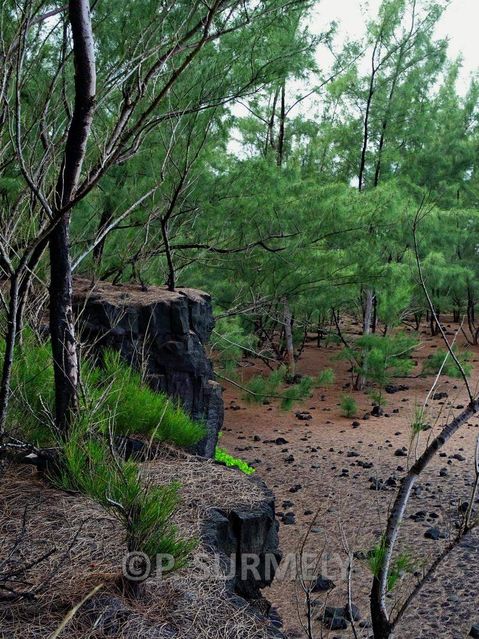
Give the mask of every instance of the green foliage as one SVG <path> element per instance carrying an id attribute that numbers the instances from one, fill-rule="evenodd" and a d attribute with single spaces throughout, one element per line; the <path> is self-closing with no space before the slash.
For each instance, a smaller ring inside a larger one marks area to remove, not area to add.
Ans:
<path id="1" fill-rule="evenodd" d="M 23 346 L 17 346 L 15 350 L 11 381 L 11 395 L 10 410 L 8 416 L 8 424 L 14 431 L 20 428 L 26 439 L 40 446 L 47 446 L 53 443 L 50 426 L 52 422 L 52 409 L 54 401 L 54 383 L 51 348 L 49 343 L 39 341 L 31 330 L 26 329 L 23 333 Z M 4 342 L 0 342 L 0 357 L 3 358 Z"/>
<path id="2" fill-rule="evenodd" d="M 329 368 L 325 368 L 319 373 L 315 379 L 315 386 L 318 387 L 330 386 L 334 383 L 335 379 L 335 375 L 333 369 Z"/>
<path id="3" fill-rule="evenodd" d="M 247 475 L 252 475 L 255 471 L 255 469 L 242 459 L 236 458 L 228 453 L 223 449 L 217 446 L 215 450 L 215 460 L 220 463 L 224 464 L 225 466 L 233 468 L 237 468 Z"/>
<path id="4" fill-rule="evenodd" d="M 290 410 L 296 402 L 298 402 L 310 397 L 314 384 L 313 378 L 307 376 L 303 376 L 298 383 L 291 386 L 282 391 L 281 396 L 281 408 L 284 410 Z"/>
<path id="5" fill-rule="evenodd" d="M 341 395 L 340 405 L 344 416 L 348 417 L 348 418 L 356 416 L 358 408 L 356 400 L 349 394 Z"/>
<path id="6" fill-rule="evenodd" d="M 77 423 L 66 442 L 61 443 L 63 466 L 61 476 L 53 479 L 61 489 L 78 491 L 88 496 L 117 518 L 124 528 L 127 546 L 130 552 L 142 552 L 149 556 L 152 568 L 171 569 L 170 565 L 156 566 L 157 555 L 168 555 L 174 558 L 174 570 L 184 566 L 190 553 L 196 545 L 196 541 L 180 539 L 176 526 L 171 522 L 179 501 L 179 484 L 154 485 L 141 475 L 138 465 L 133 460 L 124 461 L 111 451 L 105 440 L 94 437 L 85 427 L 84 423 Z"/>
<path id="7" fill-rule="evenodd" d="M 448 351 L 442 349 L 438 349 L 428 356 L 423 365 L 422 375 L 437 375 L 441 369 L 443 375 L 455 378 L 461 378 L 460 370 L 456 363 Z M 454 348 L 454 353 L 462 367 L 467 377 L 470 376 L 473 367 L 470 361 L 472 358 L 472 353 Z"/>
<path id="8" fill-rule="evenodd" d="M 105 404 L 114 416 L 114 429 L 117 434 L 143 433 L 160 441 L 167 441 L 183 447 L 188 447 L 197 443 L 204 435 L 205 431 L 202 425 L 192 420 L 181 407 L 170 399 L 164 394 L 152 390 L 142 382 L 140 374 L 122 361 L 118 353 L 111 351 L 105 351 L 103 359 L 103 365 L 99 370 L 99 385 L 106 390 Z"/>
<path id="9" fill-rule="evenodd" d="M 399 580 L 404 574 L 414 572 L 414 563 L 411 557 L 406 553 L 401 553 L 392 562 L 387 581 L 387 588 L 388 592 L 392 591 Z M 368 554 L 368 565 L 373 575 L 377 577 L 384 562 L 386 553 L 384 542 L 382 539 Z"/>
<path id="10" fill-rule="evenodd" d="M 426 420 L 425 411 L 423 406 L 416 405 L 413 419 L 411 425 L 411 434 L 413 438 L 425 431 L 429 429 L 430 427 Z"/>
<path id="11" fill-rule="evenodd" d="M 217 359 L 217 365 L 221 369 L 230 377 L 235 377 L 237 368 L 245 352 L 253 350 L 255 346 L 256 341 L 255 337 L 247 332 L 240 319 L 241 318 L 222 318 L 217 322 L 210 341 L 210 347 Z"/>
<path id="12" fill-rule="evenodd" d="M 285 387 L 287 380 L 287 368 L 283 366 L 274 371 L 269 375 L 258 375 L 251 378 L 245 387 L 246 389 L 244 396 L 245 401 L 260 403 L 269 399 L 279 399 L 282 410 L 290 410 L 294 404 L 310 396 L 314 385 L 314 379 L 308 376 L 304 376 L 296 383 Z"/>
<path id="13" fill-rule="evenodd" d="M 97 427 L 104 431 L 110 424 L 115 434 L 126 435 L 136 433 L 145 434 L 159 441 L 165 441 L 183 447 L 194 446 L 204 435 L 204 426 L 192 420 L 179 405 L 164 394 L 155 392 L 143 383 L 139 374 L 121 360 L 119 354 L 112 351 L 105 351 L 103 367 L 93 367 L 88 361 L 84 361 L 82 367 L 82 382 L 83 392 L 80 398 L 83 412 L 94 406 L 98 406 Z M 53 370 L 50 343 L 38 341 L 32 333 L 27 331 L 24 336 L 23 346 L 17 349 L 12 374 L 12 404 L 8 422 L 23 433 L 26 439 L 40 446 L 49 446 L 55 441 L 51 427 L 54 401 Z"/>
<path id="14" fill-rule="evenodd" d="M 387 401 L 381 389 L 372 389 L 368 391 L 368 394 L 372 401 L 374 405 L 384 408 L 386 406 L 387 402 Z"/>
<path id="15" fill-rule="evenodd" d="M 336 346 L 341 344 L 341 340 L 339 336 L 334 333 L 329 333 L 324 340 L 324 344 L 327 346 Z"/>
<path id="16" fill-rule="evenodd" d="M 359 338 L 353 347 L 345 348 L 339 356 L 352 362 L 354 372 L 383 388 L 390 382 L 393 377 L 399 377 L 408 375 L 414 367 L 414 362 L 412 358 L 412 352 L 418 345 L 417 339 L 399 333 L 391 336 L 366 335 Z"/>

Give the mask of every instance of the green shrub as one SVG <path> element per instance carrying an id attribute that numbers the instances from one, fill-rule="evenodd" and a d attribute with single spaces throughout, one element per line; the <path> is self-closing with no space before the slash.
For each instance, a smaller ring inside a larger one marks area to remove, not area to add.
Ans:
<path id="1" fill-rule="evenodd" d="M 290 410 L 295 403 L 301 401 L 306 398 L 310 397 L 314 384 L 313 378 L 304 375 L 298 383 L 285 389 L 281 394 L 281 408 L 284 410 Z"/>
<path id="2" fill-rule="evenodd" d="M 8 417 L 8 427 L 15 432 L 20 429 L 27 440 L 40 446 L 51 446 L 54 440 L 51 428 L 54 400 L 54 380 L 51 349 L 49 343 L 40 343 L 31 331 L 25 329 L 23 337 L 23 347 L 16 347 L 12 369 L 11 384 L 11 399 Z M 4 343 L 0 343 L 0 356 L 3 360 Z"/>
<path id="3" fill-rule="evenodd" d="M 390 571 L 388 575 L 387 586 L 387 591 L 391 592 L 401 577 L 406 573 L 410 573 L 414 572 L 414 563 L 411 557 L 406 553 L 400 553 L 393 561 L 390 567 Z M 368 565 L 373 575 L 377 577 L 385 559 L 385 549 L 384 540 L 381 540 L 368 554 Z"/>
<path id="4" fill-rule="evenodd" d="M 395 377 L 407 376 L 415 366 L 412 356 L 412 351 L 419 345 L 417 340 L 401 333 L 392 336 L 366 335 L 359 338 L 352 347 L 346 348 L 340 353 L 339 358 L 350 360 L 354 373 L 360 377 L 364 377 L 369 381 L 383 388 Z"/>
<path id="5" fill-rule="evenodd" d="M 215 450 L 215 459 L 216 461 L 225 465 L 228 467 L 232 467 L 237 468 L 247 475 L 252 475 L 256 470 L 248 464 L 248 463 L 241 459 L 234 457 L 218 446 L 217 446 Z"/>
<path id="6" fill-rule="evenodd" d="M 456 363 L 448 352 L 442 349 L 437 349 L 436 351 L 428 356 L 423 365 L 422 374 L 425 375 L 437 375 L 442 368 L 442 375 L 460 379 L 461 375 L 459 368 Z M 460 351 L 454 348 L 453 351 L 463 368 L 466 376 L 470 376 L 473 367 L 470 361 L 472 358 L 472 354 L 467 351 Z M 446 360 L 444 367 L 443 365 L 445 358 Z"/>
<path id="7" fill-rule="evenodd" d="M 431 427 L 426 421 L 424 408 L 421 406 L 415 406 L 415 413 L 411 425 L 412 436 L 414 437 L 427 430 Z"/>
<path id="8" fill-rule="evenodd" d="M 329 333 L 324 340 L 324 344 L 327 346 L 333 346 L 340 345 L 341 343 L 341 339 L 337 334 L 333 333 Z"/>
<path id="9" fill-rule="evenodd" d="M 268 375 L 260 375 L 252 377 L 247 384 L 244 396 L 245 401 L 252 403 L 260 403 L 265 400 L 272 398 L 279 399 L 282 410 L 290 410 L 294 403 L 302 400 L 310 396 L 314 385 L 314 379 L 308 376 L 303 376 L 298 383 L 283 388 L 287 381 L 287 371 L 286 367 L 282 366 Z"/>
<path id="10" fill-rule="evenodd" d="M 387 402 L 387 401 L 381 389 L 371 389 L 368 393 L 368 394 L 372 401 L 374 405 L 384 408 L 386 406 Z"/>
<path id="11" fill-rule="evenodd" d="M 356 416 L 357 412 L 357 403 L 354 398 L 350 395 L 343 395 L 340 401 L 340 405 L 344 416 L 349 417 L 347 418 Z"/>
<path id="12" fill-rule="evenodd" d="M 329 368 L 325 368 L 319 373 L 315 380 L 315 386 L 317 387 L 330 386 L 334 383 L 335 379 L 335 375 L 333 369 Z"/>
<path id="13" fill-rule="evenodd" d="M 149 483 L 147 479 L 141 478 L 138 464 L 132 460 L 124 461 L 112 453 L 105 440 L 96 438 L 89 433 L 81 423 L 77 423 L 67 442 L 62 444 L 63 469 L 59 478 L 53 480 L 62 489 L 78 491 L 90 497 L 118 519 L 124 528 L 128 552 L 143 552 L 149 557 L 152 568 L 171 569 L 169 565 L 156 566 L 157 555 L 169 555 L 174 558 L 174 570 L 184 566 L 189 555 L 196 545 L 196 541 L 180 539 L 176 526 L 171 522 L 179 500 L 179 483 L 174 483 L 160 486 Z"/>
<path id="14" fill-rule="evenodd" d="M 261 402 L 267 399 L 280 394 L 282 384 L 286 383 L 287 372 L 287 368 L 282 366 L 267 375 L 262 374 L 254 376 L 249 380 L 245 387 L 247 391 L 244 397 L 245 400 L 251 402 Z"/>

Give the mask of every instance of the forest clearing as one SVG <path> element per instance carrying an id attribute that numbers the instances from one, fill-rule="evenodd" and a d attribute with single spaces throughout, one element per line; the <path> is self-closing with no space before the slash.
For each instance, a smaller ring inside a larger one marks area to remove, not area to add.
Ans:
<path id="1" fill-rule="evenodd" d="M 416 407 L 427 395 L 431 382 L 430 377 L 417 377 L 414 370 L 409 378 L 395 380 L 394 385 L 406 385 L 408 389 L 388 394 L 383 417 L 370 416 L 372 403 L 367 393 L 355 393 L 358 409 L 356 417 L 345 417 L 339 403 L 350 380 L 347 362 L 337 362 L 338 346 L 319 348 L 311 341 L 306 347 L 298 367 L 302 374 L 310 374 L 333 365 L 336 375 L 335 385 L 315 390 L 313 396 L 286 414 L 277 405 L 250 406 L 233 386 L 225 391 L 226 415 L 222 443 L 234 456 L 240 456 L 257 468 L 257 472 L 275 492 L 280 523 L 280 541 L 283 552 L 298 552 L 304 537 L 308 538 L 307 546 L 312 553 L 322 549 L 333 558 L 321 564 L 336 587 L 328 593 L 321 592 L 316 595 L 320 600 L 327 596 L 328 605 L 342 607 L 348 601 L 347 580 L 342 571 L 346 555 L 340 532 L 343 528 L 350 549 L 359 555 L 354 568 L 354 600 L 362 612 L 368 612 L 370 571 L 365 556 L 384 527 L 384 521 L 399 481 L 414 455 L 411 433 Z M 474 478 L 474 454 L 479 426 L 479 419 L 473 419 L 455 441 L 447 446 L 444 454 L 434 461 L 411 502 L 402 532 L 401 547 L 412 556 L 411 571 L 420 570 L 423 561 L 430 561 L 445 543 L 444 539 L 426 539 L 425 534 L 434 528 L 447 538 L 453 532 L 459 506 L 468 498 Z M 478 600 L 474 581 L 479 541 L 475 532 L 473 540 L 454 551 L 425 589 L 413 609 L 405 617 L 398 637 L 465 637 L 469 633 L 471 620 L 476 614 Z M 302 593 L 297 581 L 285 580 L 274 584 L 265 594 L 277 607 L 292 637 L 307 636 L 301 628 Z M 444 378 L 435 391 L 436 399 L 429 402 L 429 413 L 433 422 L 467 401 L 464 391 L 454 378 Z M 414 353 L 420 370 L 422 361 L 442 343 L 423 330 L 421 347 Z M 474 347 L 474 370 L 470 380 L 477 385 L 479 351 Z M 254 364 L 245 371 L 250 375 L 259 367 Z M 382 490 L 375 490 L 376 480 L 383 484 Z M 289 523 L 288 513 L 294 513 L 294 524 Z"/>

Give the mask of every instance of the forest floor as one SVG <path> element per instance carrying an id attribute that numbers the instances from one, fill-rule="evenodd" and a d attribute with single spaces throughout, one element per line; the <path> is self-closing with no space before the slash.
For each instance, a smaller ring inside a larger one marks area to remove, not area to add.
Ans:
<path id="1" fill-rule="evenodd" d="M 364 619 L 356 629 L 358 637 L 368 637 L 369 594 L 372 578 L 364 556 L 375 544 L 384 528 L 386 514 L 396 494 L 395 485 L 431 436 L 467 402 L 464 386 L 458 379 L 442 378 L 435 392 L 447 392 L 447 398 L 429 401 L 427 416 L 432 429 L 422 434 L 418 444 L 411 445 L 411 425 L 417 405 L 422 406 L 434 377 L 419 377 L 422 361 L 437 348 L 444 348 L 440 338 L 431 338 L 425 330 L 420 335 L 421 345 L 413 355 L 418 364 L 410 377 L 394 380 L 395 384 L 406 384 L 410 389 L 388 395 L 384 417 L 363 418 L 371 409 L 371 399 L 364 393 L 353 393 L 359 407 L 358 418 L 347 418 L 341 415 L 340 399 L 351 379 L 348 362 L 335 359 L 341 347 L 318 348 L 315 344 L 308 344 L 298 364 L 298 373 L 314 375 L 327 366 L 334 369 L 337 378 L 332 388 L 315 389 L 313 397 L 284 413 L 274 401 L 269 405 L 249 405 L 235 386 L 225 385 L 226 420 L 221 446 L 252 464 L 276 495 L 281 547 L 284 555 L 297 552 L 300 544 L 307 534 L 306 551 L 321 555 L 321 575 L 332 579 L 337 587 L 318 596 L 319 603 L 343 607 L 347 602 L 347 590 L 345 540 L 350 550 L 357 553 L 352 580 L 352 598 Z M 439 553 L 454 532 L 454 525 L 460 517 L 458 506 L 470 496 L 474 475 L 474 459 L 479 420 L 478 416 L 455 436 L 422 477 L 409 505 L 400 535 L 400 547 L 412 560 L 412 572 L 419 571 Z M 395 639 L 464 639 L 473 625 L 479 622 L 479 592 L 476 584 L 479 571 L 479 535 L 476 531 L 452 552 L 410 607 L 396 631 Z M 295 580 L 287 576 L 277 580 L 265 594 L 278 610 L 289 637 L 306 637 L 301 622 L 304 617 L 304 596 Z M 388 606 L 399 605 L 415 582 L 413 574 L 406 574 L 395 587 Z M 472 389 L 477 390 L 479 383 L 479 348 L 469 347 L 459 335 L 459 346 L 473 352 Z M 318 630 L 318 637 L 353 637 L 350 627 L 343 631 Z M 243 368 L 245 379 L 263 370 L 262 365 L 252 361 Z M 445 539 L 429 540 L 424 534 L 431 528 L 438 529 Z M 385 490 L 374 490 L 375 480 L 389 480 Z M 312 417 L 306 421 L 295 415 L 304 410 Z"/>

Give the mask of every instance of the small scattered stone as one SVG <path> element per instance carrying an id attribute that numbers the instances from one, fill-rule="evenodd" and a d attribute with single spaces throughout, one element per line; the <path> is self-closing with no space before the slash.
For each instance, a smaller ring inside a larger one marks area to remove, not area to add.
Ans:
<path id="1" fill-rule="evenodd" d="M 390 385 L 386 385 L 385 390 L 386 393 L 390 394 L 394 394 L 400 392 L 409 390 L 409 387 L 405 385 L 396 385 L 388 384 Z"/>
<path id="2" fill-rule="evenodd" d="M 424 537 L 427 539 L 434 540 L 445 539 L 446 537 L 445 533 L 442 533 L 438 528 L 432 527 L 433 528 L 429 528 L 424 534 Z"/>
<path id="3" fill-rule="evenodd" d="M 282 515 L 281 520 L 284 525 L 292 525 L 296 523 L 296 520 L 295 515 L 293 512 L 289 512 Z"/>
<path id="4" fill-rule="evenodd" d="M 345 619 L 349 621 L 353 621 L 357 622 L 361 620 L 361 615 L 358 607 L 354 604 L 349 605 L 349 603 L 345 605 L 343 613 Z"/>
<path id="5" fill-rule="evenodd" d="M 319 575 L 314 582 L 311 587 L 311 592 L 326 592 L 331 590 L 335 588 L 336 586 L 334 582 L 331 579 L 320 576 Z"/>
<path id="6" fill-rule="evenodd" d="M 296 418 L 301 421 L 308 421 L 312 419 L 312 415 L 307 411 L 303 411 L 299 412 L 296 412 Z"/>
<path id="7" fill-rule="evenodd" d="M 474 639 L 479 639 L 479 623 L 473 625 L 468 635 Z"/>

